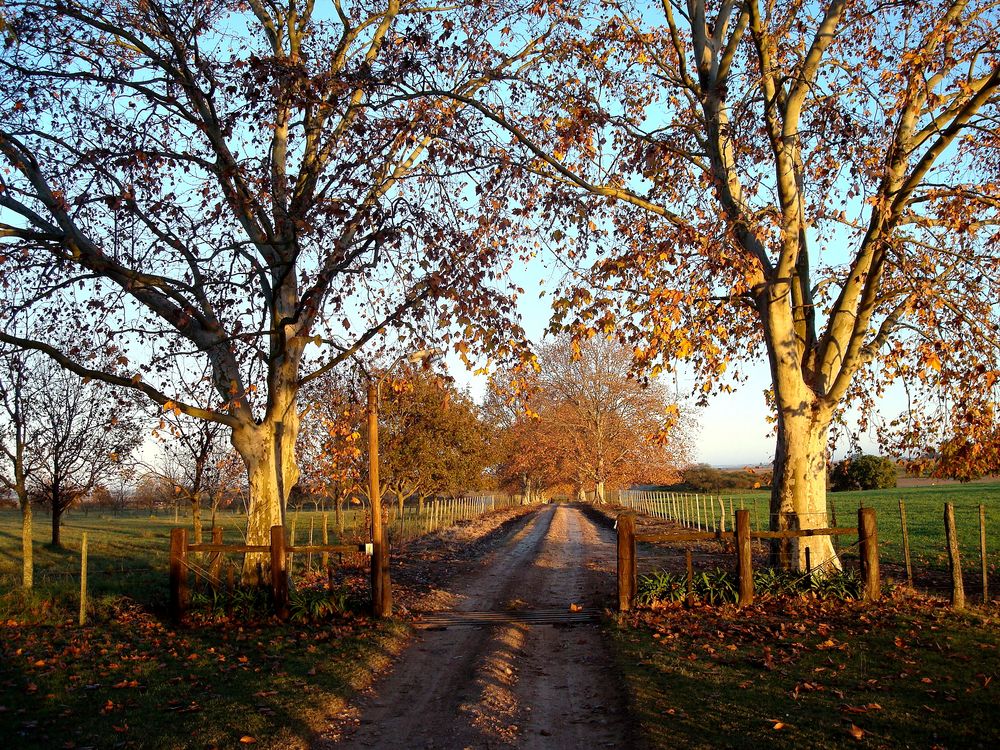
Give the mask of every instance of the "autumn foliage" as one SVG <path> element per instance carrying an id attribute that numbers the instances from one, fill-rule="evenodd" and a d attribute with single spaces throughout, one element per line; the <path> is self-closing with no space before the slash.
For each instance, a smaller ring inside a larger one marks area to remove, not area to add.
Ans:
<path id="1" fill-rule="evenodd" d="M 626 488 L 634 484 L 665 484 L 678 480 L 680 469 L 687 463 L 692 425 L 661 382 L 641 383 L 631 377 L 631 354 L 616 342 L 597 337 L 579 343 L 566 334 L 538 348 L 537 372 L 524 372 L 512 380 L 520 389 L 514 404 L 510 402 L 509 391 L 495 377 L 493 390 L 488 397 L 487 411 L 500 429 L 501 459 L 496 470 L 502 484 L 522 494 L 560 493 L 582 498 L 587 494 L 603 503 L 608 489 Z"/>

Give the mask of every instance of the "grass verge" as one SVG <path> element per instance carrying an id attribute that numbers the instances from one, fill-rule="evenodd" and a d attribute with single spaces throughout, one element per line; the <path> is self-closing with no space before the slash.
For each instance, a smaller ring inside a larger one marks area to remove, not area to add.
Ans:
<path id="1" fill-rule="evenodd" d="M 623 616 L 611 630 L 617 658 L 644 743 L 651 748 L 709 748 L 732 747 L 826 748 L 852 746 L 878 748 L 915 747 L 963 748 L 1000 746 L 1000 717 L 996 710 L 1000 672 L 1000 631 L 997 627 L 997 611 L 957 614 L 933 601 L 915 598 L 897 598 L 875 605 L 792 598 L 769 601 L 741 611 L 731 606 L 686 609 L 676 604 Z"/>

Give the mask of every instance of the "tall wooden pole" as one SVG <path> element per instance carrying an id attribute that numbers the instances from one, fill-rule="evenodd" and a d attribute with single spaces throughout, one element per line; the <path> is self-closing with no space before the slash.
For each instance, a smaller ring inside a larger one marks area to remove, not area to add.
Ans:
<path id="1" fill-rule="evenodd" d="M 289 615 L 289 609 L 288 605 L 289 597 L 288 576 L 289 570 L 283 526 L 275 525 L 270 529 L 271 571 L 272 594 L 274 600 L 275 612 L 279 619 L 287 619 Z"/>
<path id="2" fill-rule="evenodd" d="M 965 609 L 965 596 L 956 526 L 955 527 L 954 506 L 950 503 L 945 503 L 944 517 L 949 565 L 952 582 L 952 592 L 951 599 L 952 607 L 956 609 Z"/>
<path id="3" fill-rule="evenodd" d="M 187 585 L 187 530 L 183 528 L 172 528 L 170 536 L 169 571 L 170 585 L 170 593 L 169 608 L 171 616 L 174 621 L 180 621 L 183 617 L 188 602 Z"/>
<path id="4" fill-rule="evenodd" d="M 902 535 L 904 559 L 907 578 L 907 584 L 909 588 L 913 589 L 913 579 L 908 531 L 905 502 L 901 497 L 898 502 Z"/>
<path id="5" fill-rule="evenodd" d="M 80 587 L 80 597 L 79 626 L 85 626 L 87 617 L 87 588 L 88 546 L 87 533 L 83 531 L 81 542 L 81 564 Z"/>
<path id="6" fill-rule="evenodd" d="M 373 548 L 371 573 L 373 610 L 374 617 L 387 617 L 392 615 L 392 597 L 389 570 L 389 552 L 382 523 L 382 508 L 380 492 L 378 447 L 378 383 L 372 378 L 368 384 L 367 396 L 369 484 L 372 518 L 371 536 Z"/>
<path id="7" fill-rule="evenodd" d="M 985 605 L 989 600 L 988 591 L 988 576 L 987 553 L 986 530 L 986 520 L 985 505 L 979 504 L 980 540 L 981 572 L 982 576 L 982 601 Z"/>

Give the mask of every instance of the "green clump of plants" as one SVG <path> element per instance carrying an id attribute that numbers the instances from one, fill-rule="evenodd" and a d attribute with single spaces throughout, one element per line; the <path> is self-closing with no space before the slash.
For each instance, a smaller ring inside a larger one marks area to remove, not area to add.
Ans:
<path id="1" fill-rule="evenodd" d="M 273 615 L 274 608 L 270 592 L 264 587 L 237 587 L 230 591 L 210 589 L 192 592 L 190 596 L 190 606 L 193 611 L 200 611 L 217 618 L 231 615 L 247 621 L 265 620 Z M 343 587 L 330 591 L 325 588 L 303 587 L 289 592 L 289 614 L 292 621 L 305 623 L 325 621 L 344 614 L 351 610 L 353 605 L 350 591 Z"/>
<path id="2" fill-rule="evenodd" d="M 350 607 L 350 592 L 344 588 L 338 588 L 332 591 L 322 588 L 302 588 L 291 592 L 289 600 L 289 611 L 291 619 L 298 622 L 319 622 L 346 613 Z"/>
<path id="3" fill-rule="evenodd" d="M 780 597 L 810 595 L 823 599 L 851 600 L 861 598 L 862 582 L 856 571 L 841 571 L 822 575 L 797 573 L 772 569 L 762 569 L 754 572 L 754 595 L 761 597 Z M 687 593 L 687 578 L 685 574 L 658 570 L 639 576 L 636 603 L 642 606 L 650 606 L 656 603 L 685 601 Z M 736 577 L 731 571 L 715 568 L 697 573 L 693 578 L 692 589 L 694 596 L 702 602 L 712 605 L 738 602 L 738 591 Z"/>

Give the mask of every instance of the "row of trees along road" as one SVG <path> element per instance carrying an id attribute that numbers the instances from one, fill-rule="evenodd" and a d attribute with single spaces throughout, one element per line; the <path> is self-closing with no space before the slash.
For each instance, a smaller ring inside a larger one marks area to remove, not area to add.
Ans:
<path id="1" fill-rule="evenodd" d="M 427 368 L 401 367 L 382 383 L 379 413 L 379 447 L 381 492 L 393 498 L 401 512 L 405 500 L 415 497 L 420 507 L 431 496 L 460 494 L 488 488 L 488 473 L 494 462 L 494 427 L 482 419 L 479 407 L 449 379 Z M 333 500 L 340 528 L 343 502 L 353 496 L 368 497 L 368 460 L 361 447 L 366 443 L 366 382 L 357 378 L 340 378 L 332 372 L 309 384 L 302 395 L 305 406 L 298 453 L 302 467 L 299 489 L 303 495 Z"/>
<path id="2" fill-rule="evenodd" d="M 615 341 L 597 337 L 578 343 L 565 334 L 540 347 L 535 369 L 520 373 L 511 380 L 512 373 L 501 373 L 494 377 L 484 406 L 489 420 L 497 426 L 497 477 L 502 487 L 531 497 L 545 493 L 570 492 L 580 500 L 591 491 L 596 502 L 605 502 L 607 490 L 639 484 L 662 484 L 676 481 L 689 456 L 692 425 L 659 381 L 644 385 L 630 376 L 633 362 L 629 351 Z"/>
<path id="3" fill-rule="evenodd" d="M 997 205 L 998 8 L 994 0 L 885 5 L 868 0 L 774 3 L 751 0 L 636 2 L 483 0 L 441 7 L 403 0 L 340 2 L 320 18 L 311 3 L 201 3 L 155 0 L 113 6 L 94 0 L 6 2 L 0 65 L 0 230 L 5 286 L 0 341 L 45 353 L 75 374 L 142 392 L 160 406 L 224 425 L 246 466 L 250 490 L 249 543 L 264 544 L 300 474 L 295 454 L 301 386 L 362 354 L 377 362 L 386 348 L 434 341 L 503 358 L 519 349 L 520 330 L 511 320 L 510 266 L 549 244 L 574 271 L 557 303 L 557 324 L 614 335 L 631 349 L 635 368 L 652 376 L 682 357 L 691 361 L 703 395 L 721 389 L 720 378 L 763 356 L 771 369 L 777 428 L 771 523 L 777 528 L 824 525 L 827 434 L 849 404 L 870 411 L 886 382 L 903 377 L 913 390 L 913 413 L 884 432 L 911 453 L 945 434 L 974 443 L 996 433 Z M 177 357 L 199 359 L 211 370 L 212 400 L 187 400 L 172 387 L 169 363 Z M 814 537 L 775 549 L 784 565 L 820 564 L 834 554 L 828 538 Z M 60 330 L 31 338 L 23 322 L 29 312 Z M 950 455 L 977 462 L 996 453 L 955 450 Z"/>

